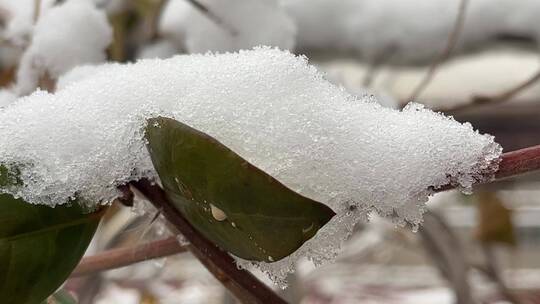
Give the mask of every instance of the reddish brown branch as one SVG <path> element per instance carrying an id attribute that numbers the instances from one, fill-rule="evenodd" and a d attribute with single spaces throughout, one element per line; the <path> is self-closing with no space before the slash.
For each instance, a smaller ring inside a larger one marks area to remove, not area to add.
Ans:
<path id="1" fill-rule="evenodd" d="M 502 159 L 498 170 L 495 175 L 497 179 L 500 179 L 533 171 L 540 169 L 540 145 L 530 147 L 518 150 L 505 153 L 502 155 Z"/>
<path id="2" fill-rule="evenodd" d="M 71 277 L 77 277 L 112 269 L 118 268 L 140 262 L 156 258 L 164 257 L 187 251 L 187 246 L 180 244 L 176 237 L 170 237 L 165 239 L 151 242 L 143 245 L 127 248 L 121 248 L 109 250 L 96 255 L 83 258 L 71 275 Z"/>
<path id="3" fill-rule="evenodd" d="M 225 287 L 229 289 L 238 299 L 245 303 L 287 303 L 275 293 L 267 286 L 261 282 L 248 271 L 239 269 L 230 255 L 208 240 L 193 227 L 174 206 L 165 193 L 160 187 L 151 183 L 150 181 L 144 179 L 130 184 L 144 195 L 157 209 L 161 210 L 166 219 L 177 228 L 182 235 L 189 241 L 191 245 L 189 249 Z"/>
<path id="4" fill-rule="evenodd" d="M 502 154 L 498 170 L 495 174 L 495 180 L 491 182 L 533 171 L 540 170 L 540 145 L 530 147 L 505 153 Z M 456 188 L 452 185 L 447 185 L 433 190 L 436 192 L 442 192 Z"/>

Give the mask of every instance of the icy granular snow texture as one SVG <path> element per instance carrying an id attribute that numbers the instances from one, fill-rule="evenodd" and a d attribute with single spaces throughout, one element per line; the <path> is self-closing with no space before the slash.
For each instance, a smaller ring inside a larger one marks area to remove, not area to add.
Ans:
<path id="1" fill-rule="evenodd" d="M 8 165 L 19 164 L 25 186 L 10 191 L 32 203 L 54 205 L 65 203 L 75 194 L 91 204 L 110 202 L 117 194 L 116 186 L 127 181 L 156 176 L 142 138 L 146 118 L 161 115 L 174 118 L 214 137 L 256 166 L 267 172 L 295 191 L 330 206 L 338 215 L 291 257 L 275 263 L 258 265 L 276 280 L 282 280 L 293 261 L 299 256 L 308 256 L 318 263 L 333 256 L 356 222 L 364 220 L 372 209 L 394 218 L 399 223 L 418 224 L 431 187 L 453 184 L 468 190 L 478 180 L 489 179 L 497 167 L 501 147 L 488 135 L 480 135 L 468 124 L 463 124 L 413 104 L 401 111 L 384 108 L 368 98 L 355 97 L 324 79 L 322 75 L 303 58 L 276 49 L 261 48 L 253 50 L 219 55 L 183 55 L 164 60 L 155 59 L 124 65 L 117 64 L 75 69 L 55 94 L 40 91 L 20 99 L 0 112 L 0 160 Z"/>

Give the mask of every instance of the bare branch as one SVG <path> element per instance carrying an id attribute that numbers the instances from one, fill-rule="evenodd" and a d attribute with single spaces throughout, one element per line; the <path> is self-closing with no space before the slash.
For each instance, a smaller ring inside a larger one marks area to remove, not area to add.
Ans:
<path id="1" fill-rule="evenodd" d="M 480 269 L 484 274 L 496 284 L 502 296 L 511 303 L 517 304 L 522 302 L 506 285 L 503 278 L 498 265 L 497 259 L 493 250 L 495 249 L 492 245 L 486 244 L 481 244 L 481 248 L 485 258 L 485 268 Z"/>
<path id="2" fill-rule="evenodd" d="M 370 87 L 381 67 L 385 62 L 395 54 L 397 49 L 395 45 L 392 45 L 388 47 L 371 61 L 368 66 L 368 68 L 362 82 L 362 86 L 366 87 L 366 88 Z"/>
<path id="3" fill-rule="evenodd" d="M 118 268 L 126 266 L 151 259 L 164 257 L 187 251 L 188 245 L 183 245 L 179 243 L 176 237 L 170 237 L 165 239 L 151 242 L 149 243 L 134 247 L 126 248 L 119 248 L 106 251 L 93 256 L 85 257 L 82 259 L 71 275 L 71 277 L 79 277 L 99 272 Z"/>
<path id="4" fill-rule="evenodd" d="M 38 20 L 40 15 L 41 7 L 41 0 L 34 0 L 34 8 L 33 21 L 34 25 Z"/>
<path id="5" fill-rule="evenodd" d="M 224 286 L 232 292 L 237 298 L 246 303 L 287 303 L 268 287 L 246 270 L 239 269 L 233 259 L 230 255 L 208 240 L 190 224 L 169 200 L 163 189 L 147 180 L 144 179 L 130 184 L 141 193 L 158 209 L 160 209 L 167 220 L 178 229 L 181 234 L 189 241 L 191 245 L 189 249 Z"/>
<path id="6" fill-rule="evenodd" d="M 465 18 L 468 2 L 470 0 L 460 0 L 458 11 L 455 22 L 454 27 L 448 38 L 447 44 L 445 48 L 437 58 L 433 61 L 428 70 L 426 74 L 422 80 L 405 103 L 416 100 L 424 90 L 429 84 L 435 75 L 436 72 L 439 65 L 446 60 L 447 60 L 454 48 L 463 29 L 465 22 Z"/>
<path id="7" fill-rule="evenodd" d="M 493 96 L 474 96 L 471 102 L 452 108 L 445 112 L 453 113 L 458 111 L 462 111 L 466 109 L 473 108 L 480 105 L 491 104 L 496 104 L 501 103 L 507 101 L 511 99 L 523 91 L 527 89 L 539 81 L 540 81 L 540 70 L 524 82 L 508 90 Z"/>
<path id="8" fill-rule="evenodd" d="M 185 0 L 188 2 L 192 5 L 198 10 L 215 24 L 223 28 L 227 31 L 233 36 L 236 36 L 238 33 L 231 25 L 226 23 L 223 19 L 216 14 L 205 5 L 200 2 L 201 1 L 195 0 Z"/>
<path id="9" fill-rule="evenodd" d="M 447 279 L 455 293 L 457 303 L 466 304 L 471 304 L 476 303 L 473 297 L 468 280 L 468 272 L 469 268 L 464 251 L 458 239 L 452 230 L 441 216 L 432 211 L 429 211 L 424 214 L 424 223 L 419 231 L 422 239 L 424 247 L 443 277 Z"/>

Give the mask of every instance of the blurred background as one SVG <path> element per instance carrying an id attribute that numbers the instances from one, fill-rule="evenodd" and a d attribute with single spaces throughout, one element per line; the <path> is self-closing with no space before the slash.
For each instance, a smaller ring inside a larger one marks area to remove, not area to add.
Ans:
<path id="1" fill-rule="evenodd" d="M 399 109 L 412 100 L 471 124 L 481 132 L 493 134 L 505 152 L 540 144 L 540 0 L 63 0 L 0 0 L 0 108 L 38 88 L 50 91 L 61 85 L 63 75 L 76 66 L 97 64 L 108 61 L 131 62 L 145 58 L 166 58 L 179 54 L 237 51 L 263 45 L 278 47 L 305 56 L 333 83 L 358 96 L 372 96 L 384 106 Z M 278 291 L 292 303 L 540 303 L 540 173 L 532 173 L 477 188 L 473 196 L 450 191 L 433 195 L 423 226 L 417 233 L 406 227 L 395 227 L 390 221 L 374 216 L 370 222 L 358 227 L 335 263 L 316 268 L 307 261 L 298 262 L 296 273 L 289 275 L 290 288 Z M 187 252 L 110 271 L 70 278 L 65 287 L 76 295 L 81 303 L 236 303 L 234 299 L 191 254 Z M 136 199 L 133 207 L 115 204 L 109 211 L 87 254 L 92 255 L 109 249 L 136 246 L 174 234 L 151 206 Z M 77 36 L 95 37 L 79 43 Z M 256 275 L 270 284 L 261 273 Z M 73 37 L 69 41 L 57 37 Z"/>

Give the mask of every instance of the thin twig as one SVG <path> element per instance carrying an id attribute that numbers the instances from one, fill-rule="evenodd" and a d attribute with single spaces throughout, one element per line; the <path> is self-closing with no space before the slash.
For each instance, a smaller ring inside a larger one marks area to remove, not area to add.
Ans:
<path id="1" fill-rule="evenodd" d="M 181 245 L 176 237 L 170 237 L 165 239 L 151 242 L 146 244 L 128 248 L 119 248 L 110 250 L 91 256 L 83 258 L 75 269 L 71 275 L 71 277 L 77 277 L 126 266 L 136 263 L 156 258 L 159 258 L 172 255 L 183 252 L 187 250 L 188 245 Z"/>
<path id="2" fill-rule="evenodd" d="M 223 28 L 227 31 L 233 36 L 236 36 L 238 33 L 231 25 L 226 23 L 223 19 L 216 14 L 205 5 L 200 2 L 201 1 L 195 0 L 185 0 L 188 2 L 192 5 L 210 20 L 215 24 Z"/>
<path id="3" fill-rule="evenodd" d="M 143 179 L 136 182 L 132 182 L 131 185 L 146 197 L 156 208 L 161 209 L 163 214 L 168 221 L 175 226 L 184 237 L 189 241 L 191 245 L 189 249 L 207 268 L 217 279 L 239 299 L 245 303 L 287 303 L 268 287 L 247 271 L 239 269 L 233 259 L 230 255 L 208 240 L 189 223 L 180 212 L 176 209 L 163 190 L 163 189 L 147 180 Z"/>
<path id="4" fill-rule="evenodd" d="M 38 20 L 40 15 L 41 7 L 41 0 L 34 0 L 34 8 L 33 23 L 35 24 Z"/>
<path id="5" fill-rule="evenodd" d="M 475 303 L 468 281 L 468 273 L 469 267 L 462 247 L 458 239 L 453 231 L 441 216 L 432 211 L 429 211 L 424 214 L 424 223 L 419 231 L 422 238 L 424 247 L 443 277 L 447 279 L 453 290 L 456 296 L 456 302 L 462 304 L 471 304 Z"/>
<path id="6" fill-rule="evenodd" d="M 517 95 L 523 91 L 527 89 L 539 81 L 540 81 L 540 69 L 534 75 L 522 83 L 508 90 L 493 96 L 485 96 L 479 95 L 473 97 L 471 102 L 460 105 L 452 108 L 444 112 L 452 113 L 475 107 L 481 105 L 490 104 L 496 104 L 504 102 L 510 100 Z"/>
<path id="7" fill-rule="evenodd" d="M 494 282 L 497 286 L 501 294 L 505 299 L 511 303 L 518 304 L 522 302 L 506 285 L 503 278 L 498 265 L 497 259 L 495 255 L 494 249 L 495 249 L 492 245 L 485 243 L 480 245 L 485 258 L 485 268 L 481 270 L 483 270 L 484 274 Z"/>
<path id="8" fill-rule="evenodd" d="M 456 45 L 459 37 L 464 27 L 467 7 L 469 0 L 460 0 L 458 11 L 454 25 L 454 27 L 448 38 L 447 44 L 446 46 L 437 58 L 433 61 L 423 79 L 415 89 L 411 95 L 406 101 L 405 103 L 416 100 L 424 90 L 429 84 L 435 75 L 438 67 L 441 63 L 448 59 Z"/>
<path id="9" fill-rule="evenodd" d="M 395 54 L 397 49 L 395 45 L 390 45 L 392 46 L 387 47 L 384 51 L 379 54 L 370 62 L 367 70 L 362 82 L 362 86 L 368 88 L 370 87 L 373 81 L 376 77 L 378 71 L 380 71 L 381 66 L 390 58 Z"/>
<path id="10" fill-rule="evenodd" d="M 159 23 L 162 15 L 166 6 L 167 6 L 168 0 L 158 0 L 149 17 L 146 24 L 147 26 L 146 36 L 148 41 L 155 41 L 159 36 Z"/>

